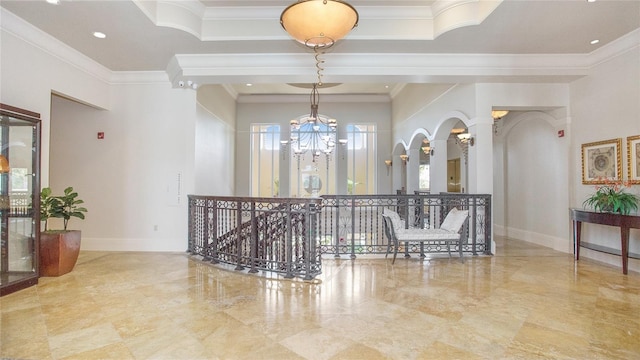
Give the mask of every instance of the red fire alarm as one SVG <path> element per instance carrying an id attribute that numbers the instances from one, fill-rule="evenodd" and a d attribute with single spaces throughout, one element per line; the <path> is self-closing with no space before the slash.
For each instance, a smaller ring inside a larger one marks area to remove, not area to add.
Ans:
<path id="1" fill-rule="evenodd" d="M 104 132 L 98 132 L 97 135 L 97 139 L 104 139 Z"/>
<path id="2" fill-rule="evenodd" d="M 564 130 L 558 130 L 558 137 L 564 137 Z"/>

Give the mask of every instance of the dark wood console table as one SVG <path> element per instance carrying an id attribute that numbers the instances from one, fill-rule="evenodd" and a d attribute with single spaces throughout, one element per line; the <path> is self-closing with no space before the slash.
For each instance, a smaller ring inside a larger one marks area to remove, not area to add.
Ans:
<path id="1" fill-rule="evenodd" d="M 640 229 L 640 216 L 636 215 L 623 215 L 611 213 L 606 213 L 575 209 L 570 209 L 571 217 L 573 223 L 574 237 L 574 249 L 575 259 L 579 260 L 581 228 L 582 222 L 606 225 L 620 227 L 621 251 L 623 274 L 627 274 L 628 270 L 628 258 L 629 238 L 630 228 Z"/>

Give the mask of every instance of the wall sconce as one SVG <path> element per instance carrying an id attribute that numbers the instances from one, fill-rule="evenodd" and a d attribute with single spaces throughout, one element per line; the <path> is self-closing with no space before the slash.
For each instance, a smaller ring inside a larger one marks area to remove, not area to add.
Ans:
<path id="1" fill-rule="evenodd" d="M 404 165 L 406 165 L 409 160 L 409 156 L 405 154 L 401 154 L 400 157 L 403 162 Z"/>
<path id="2" fill-rule="evenodd" d="M 509 113 L 509 110 L 492 110 L 491 115 L 494 120 L 498 120 L 505 116 Z"/>
<path id="3" fill-rule="evenodd" d="M 475 141 L 471 134 L 467 133 L 461 133 L 457 135 L 458 139 L 464 144 L 467 143 L 471 146 L 474 146 Z"/>
<path id="4" fill-rule="evenodd" d="M 498 121 L 500 120 L 510 112 L 507 110 L 492 110 L 491 115 L 494 121 L 493 124 L 493 129 L 494 135 L 498 135 Z"/>
<path id="5" fill-rule="evenodd" d="M 390 168 L 392 165 L 392 160 L 385 160 L 384 162 L 387 168 L 387 175 L 389 175 L 390 169 Z"/>

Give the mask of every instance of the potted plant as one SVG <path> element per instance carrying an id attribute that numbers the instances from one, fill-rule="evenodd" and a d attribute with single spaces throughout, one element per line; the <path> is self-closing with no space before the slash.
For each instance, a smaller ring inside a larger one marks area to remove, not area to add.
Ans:
<path id="1" fill-rule="evenodd" d="M 638 210 L 638 204 L 639 198 L 637 195 L 625 192 L 624 189 L 630 186 L 630 183 L 617 180 L 604 179 L 604 184 L 600 185 L 596 185 L 596 192 L 586 199 L 583 203 L 583 207 L 590 206 L 596 211 L 618 213 L 623 215 L 627 215 L 632 211 Z"/>
<path id="2" fill-rule="evenodd" d="M 81 232 L 78 230 L 67 230 L 69 220 L 73 217 L 84 219 L 87 209 L 81 206 L 85 202 L 78 198 L 78 193 L 74 191 L 72 187 L 65 188 L 63 196 L 54 196 L 50 188 L 42 188 L 40 196 L 41 208 L 41 220 L 45 222 L 44 230 L 40 235 L 40 276 L 59 276 L 67 273 L 71 271 L 75 265 L 79 254 L 81 238 Z M 48 230 L 48 220 L 51 218 L 63 218 L 63 230 Z"/>

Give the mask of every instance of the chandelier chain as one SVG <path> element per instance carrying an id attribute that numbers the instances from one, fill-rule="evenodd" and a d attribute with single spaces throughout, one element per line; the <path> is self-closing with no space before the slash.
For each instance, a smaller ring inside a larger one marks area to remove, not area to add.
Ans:
<path id="1" fill-rule="evenodd" d="M 315 45 L 314 50 L 315 55 L 314 56 L 316 61 L 317 85 L 319 86 L 323 86 L 322 79 L 324 68 L 322 65 L 326 61 L 323 59 L 319 57 L 323 55 L 324 55 L 324 51 L 321 51 L 319 47 Z"/>

